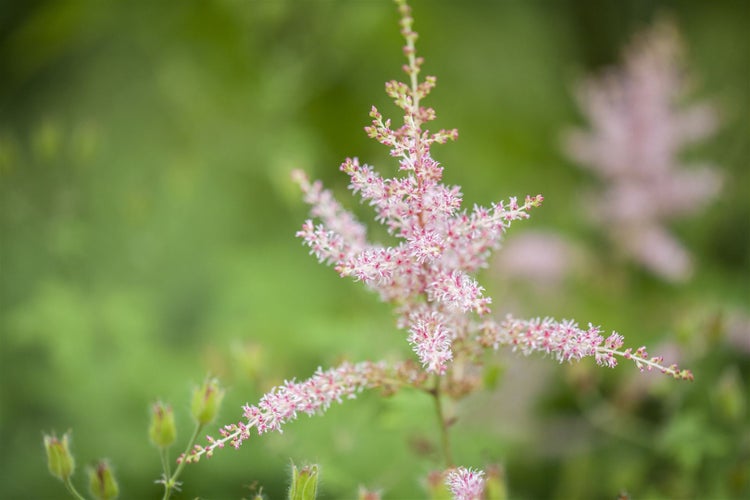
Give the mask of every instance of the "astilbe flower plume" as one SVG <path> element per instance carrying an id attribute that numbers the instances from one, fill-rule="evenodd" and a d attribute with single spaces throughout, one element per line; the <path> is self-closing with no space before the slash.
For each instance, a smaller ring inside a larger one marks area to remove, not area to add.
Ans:
<path id="1" fill-rule="evenodd" d="M 500 323 L 491 318 L 490 300 L 475 278 L 476 272 L 485 267 L 492 252 L 500 247 L 502 238 L 512 222 L 529 217 L 529 209 L 540 206 L 542 195 L 514 198 L 485 207 L 475 206 L 470 210 L 463 209 L 460 187 L 442 184 L 442 166 L 431 156 L 431 147 L 457 138 L 457 130 L 430 131 L 424 126 L 435 118 L 435 112 L 421 103 L 437 83 L 431 75 L 419 81 L 422 59 L 416 55 L 411 13 L 404 0 L 396 0 L 401 14 L 401 31 L 406 41 L 405 47 L 407 83 L 393 81 L 386 84 L 386 92 L 403 112 L 403 124 L 395 128 L 374 106 L 370 114 L 373 123 L 365 129 L 369 136 L 390 148 L 391 156 L 398 160 L 400 175 L 386 179 L 373 168 L 353 158 L 345 159 L 340 169 L 350 177 L 350 189 L 375 209 L 376 218 L 399 243 L 391 246 L 368 242 L 366 227 L 318 181 L 312 182 L 299 170 L 293 174 L 311 208 L 311 217 L 297 234 L 321 263 L 333 266 L 339 274 L 361 282 L 397 308 L 397 327 L 408 332 L 407 339 L 422 365 L 422 371 L 406 362 L 393 366 L 368 362 L 342 365 L 326 371 L 320 370 L 303 382 L 288 382 L 268 392 L 257 405 L 245 405 L 243 421 L 223 427 L 220 439 L 209 438 L 208 446 L 198 446 L 182 460 L 195 461 L 228 443 L 237 448 L 254 430 L 259 434 L 273 430 L 281 431 L 283 424 L 296 418 L 299 413 L 316 414 L 366 388 L 389 388 L 404 385 L 426 389 L 427 374 L 448 376 L 457 351 L 468 358 L 484 349 L 509 345 L 523 353 L 544 352 L 563 362 L 593 356 L 599 365 L 614 367 L 618 356 L 633 360 L 642 369 L 656 369 L 678 378 L 692 378 L 689 371 L 680 371 L 676 366 L 664 367 L 658 357 L 650 358 L 644 348 L 622 350 L 622 337 L 614 333 L 605 340 L 597 327 L 580 328 L 572 321 L 506 319 Z M 461 394 L 471 391 L 471 384 L 455 378 L 445 380 Z M 469 477 L 462 473 L 456 481 Z"/>
<path id="2" fill-rule="evenodd" d="M 391 81 L 386 84 L 386 92 L 404 112 L 403 124 L 396 128 L 374 106 L 371 111 L 372 124 L 366 128 L 368 135 L 389 147 L 391 156 L 398 159 L 400 176 L 385 179 L 371 167 L 349 157 L 340 167 L 350 177 L 350 189 L 375 209 L 377 221 L 385 225 L 388 232 L 401 241 L 396 247 L 367 242 L 365 228 L 349 211 L 345 210 L 319 182 L 310 183 L 303 173 L 295 171 L 295 178 L 305 194 L 305 201 L 312 206 L 311 215 L 321 220 L 318 224 L 309 219 L 298 234 L 320 261 L 334 266 L 341 276 L 351 276 L 377 292 L 383 300 L 397 305 L 400 325 L 410 333 L 408 339 L 427 371 L 444 373 L 452 356 L 451 346 L 455 340 L 478 332 L 478 324 L 466 323 L 468 312 L 480 317 L 489 315 L 491 302 L 472 274 L 485 266 L 492 251 L 499 248 L 503 235 L 513 221 L 528 218 L 528 210 L 542 203 L 541 195 L 526 197 L 521 203 L 515 198 L 486 207 L 475 206 L 471 211 L 461 210 L 462 196 L 459 187 L 441 183 L 443 169 L 431 155 L 431 145 L 457 139 L 456 129 L 433 132 L 423 127 L 436 116 L 433 109 L 420 105 L 436 84 L 436 77 L 429 76 L 420 82 L 418 78 L 423 60 L 415 55 L 416 34 L 407 7 L 402 4 L 402 33 L 406 40 L 405 53 L 409 62 L 403 67 L 409 78 L 409 83 Z"/>
<path id="3" fill-rule="evenodd" d="M 614 333 L 605 341 L 597 328 L 580 329 L 573 321 L 556 322 L 549 319 L 528 321 L 510 318 L 499 324 L 489 315 L 491 301 L 473 275 L 486 266 L 492 251 L 500 247 L 504 234 L 513 221 L 529 218 L 529 209 L 542 205 L 542 195 L 526 196 L 521 204 L 516 197 L 487 208 L 475 205 L 471 211 L 463 210 L 460 187 L 442 184 L 443 167 L 431 156 L 431 147 L 457 138 L 457 130 L 431 131 L 424 126 L 436 117 L 434 110 L 421 104 L 436 84 L 435 76 L 419 80 L 422 59 L 416 56 L 414 44 L 417 38 L 407 6 L 400 2 L 402 15 L 402 33 L 406 40 L 404 49 L 408 62 L 403 68 L 409 78 L 408 83 L 392 81 L 386 84 L 386 92 L 404 112 L 402 125 L 395 127 L 374 106 L 371 111 L 372 124 L 365 129 L 370 137 L 389 147 L 391 156 L 398 159 L 400 176 L 385 179 L 372 167 L 349 157 L 339 168 L 350 177 L 350 189 L 375 209 L 377 219 L 400 243 L 394 246 L 367 242 L 365 227 L 326 190 L 319 181 L 310 182 L 300 170 L 293 173 L 318 224 L 308 219 L 298 233 L 319 261 L 333 266 L 341 276 L 351 276 L 379 294 L 382 300 L 395 304 L 398 315 L 398 326 L 409 332 L 407 339 L 427 371 L 443 375 L 453 357 L 452 347 L 460 340 L 493 347 L 512 345 L 527 353 L 541 350 L 564 362 L 592 355 L 601 366 L 616 366 L 616 355 L 633 359 L 648 369 L 656 366 L 675 377 L 687 377 L 687 373 L 659 366 L 659 358 L 640 357 L 645 351 L 620 351 L 621 337 Z"/>
<path id="4" fill-rule="evenodd" d="M 685 281 L 692 273 L 692 259 L 681 243 L 671 235 L 665 226 L 665 222 L 697 212 L 719 193 L 721 177 L 714 168 L 706 165 L 688 168 L 679 156 L 685 147 L 712 134 L 718 125 L 717 113 L 709 103 L 699 102 L 684 107 L 681 102 L 690 86 L 685 74 L 682 44 L 675 26 L 664 19 L 634 39 L 624 52 L 622 64 L 583 82 L 578 89 L 577 100 L 584 115 L 590 123 L 590 130 L 572 130 L 565 135 L 565 150 L 573 161 L 589 169 L 601 179 L 603 188 L 587 205 L 587 212 L 595 215 L 595 222 L 605 230 L 619 249 L 653 273 L 669 281 Z"/>

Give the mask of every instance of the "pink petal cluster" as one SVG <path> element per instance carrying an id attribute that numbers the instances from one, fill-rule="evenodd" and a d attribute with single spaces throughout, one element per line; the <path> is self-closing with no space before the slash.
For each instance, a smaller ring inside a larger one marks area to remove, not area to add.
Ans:
<path id="1" fill-rule="evenodd" d="M 571 158 L 600 177 L 605 186 L 587 207 L 623 251 L 652 272 L 668 280 L 680 281 L 690 277 L 692 262 L 689 253 L 666 229 L 665 222 L 697 212 L 719 193 L 722 177 L 710 166 L 687 166 L 680 160 L 680 152 L 687 146 L 712 134 L 718 122 L 715 111 L 709 104 L 701 103 L 679 108 L 677 103 L 684 95 L 688 85 L 681 62 L 681 44 L 675 28 L 669 23 L 660 23 L 648 32 L 641 34 L 625 52 L 622 65 L 584 83 L 580 88 L 577 96 L 580 107 L 591 125 L 589 130 L 576 130 L 567 135 L 566 150 Z"/>
<path id="2" fill-rule="evenodd" d="M 409 317 L 409 334 L 408 341 L 413 347 L 415 352 L 425 367 L 427 371 L 434 372 L 442 371 L 447 364 L 452 358 L 451 344 L 453 339 L 453 335 L 446 325 L 446 321 L 441 314 L 424 307 L 411 313 Z"/>
<path id="3" fill-rule="evenodd" d="M 462 467 L 449 471 L 445 483 L 449 488 L 453 496 L 454 500 L 479 500 L 483 499 L 485 483 L 483 471 Z"/>
<path id="4" fill-rule="evenodd" d="M 244 420 L 236 424 L 229 424 L 220 429 L 222 437 L 218 439 L 208 436 L 209 445 L 205 447 L 197 445 L 188 456 L 180 458 L 190 462 L 197 461 L 202 455 L 211 456 L 216 448 L 223 448 L 227 442 L 237 449 L 250 435 L 250 431 L 254 428 L 259 435 L 271 431 L 282 432 L 282 425 L 297 418 L 300 412 L 311 416 L 326 411 L 334 401 L 340 403 L 345 399 L 352 399 L 365 388 L 381 385 L 384 369 L 383 365 L 370 362 L 363 362 L 356 364 L 345 363 L 335 368 L 324 371 L 319 367 L 312 377 L 302 382 L 288 381 L 265 394 L 257 405 L 247 405 L 243 406 Z"/>

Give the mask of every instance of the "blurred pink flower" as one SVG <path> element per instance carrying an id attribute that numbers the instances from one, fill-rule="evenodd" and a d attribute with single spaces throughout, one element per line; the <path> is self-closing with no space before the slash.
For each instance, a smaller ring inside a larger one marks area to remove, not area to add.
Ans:
<path id="1" fill-rule="evenodd" d="M 504 243 L 502 251 L 496 257 L 492 266 L 493 272 L 497 274 L 499 279 L 513 279 L 531 284 L 541 288 L 556 288 L 572 273 L 581 268 L 585 258 L 583 251 L 563 235 L 550 231 L 537 231 L 531 230 L 517 234 L 511 239 Z"/>
<path id="2" fill-rule="evenodd" d="M 484 496 L 484 489 L 485 483 L 483 471 L 462 467 L 449 471 L 445 482 L 449 488 L 455 500 L 481 500 Z"/>
<path id="3" fill-rule="evenodd" d="M 740 311 L 734 311 L 729 313 L 726 322 L 726 342 L 736 349 L 750 356 L 750 316 Z"/>
<path id="4" fill-rule="evenodd" d="M 565 135 L 565 150 L 571 159 L 600 177 L 604 188 L 587 203 L 586 210 L 624 252 L 654 273 L 669 281 L 684 281 L 691 275 L 693 265 L 689 253 L 664 227 L 667 221 L 693 214 L 703 209 L 719 192 L 722 178 L 715 168 L 707 165 L 688 166 L 678 157 L 685 147 L 712 134 L 719 123 L 715 110 L 707 102 L 678 107 L 690 84 L 685 77 L 681 42 L 675 26 L 667 22 L 660 22 L 648 31 L 637 36 L 624 52 L 622 64 L 582 83 L 578 90 L 577 99 L 583 113 L 590 123 L 590 130 L 572 130 Z"/>

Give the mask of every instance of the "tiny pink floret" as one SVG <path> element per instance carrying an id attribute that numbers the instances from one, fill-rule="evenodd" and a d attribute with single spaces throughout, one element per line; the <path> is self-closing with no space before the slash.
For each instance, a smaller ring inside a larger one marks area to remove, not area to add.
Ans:
<path id="1" fill-rule="evenodd" d="M 453 496 L 454 500 L 482 500 L 484 497 L 484 491 L 485 483 L 483 471 L 469 468 L 460 467 L 449 472 L 447 475 L 445 483 L 449 488 Z"/>

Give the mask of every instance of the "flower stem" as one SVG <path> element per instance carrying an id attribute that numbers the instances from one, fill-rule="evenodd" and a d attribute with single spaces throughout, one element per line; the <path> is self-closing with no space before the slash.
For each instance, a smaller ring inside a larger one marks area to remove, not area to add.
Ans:
<path id="1" fill-rule="evenodd" d="M 168 500 L 173 492 L 177 488 L 179 484 L 177 481 L 184 467 L 186 462 L 185 460 L 181 460 L 174 472 L 171 476 L 168 476 L 169 466 L 165 463 L 165 479 L 164 483 L 165 489 L 163 500 Z M 196 423 L 195 429 L 187 445 L 183 456 L 186 456 L 192 449 L 198 436 L 204 427 L 201 423 Z"/>
<path id="2" fill-rule="evenodd" d="M 85 499 L 75 488 L 70 479 L 71 478 L 67 478 L 63 481 L 66 488 L 73 497 L 79 500 L 85 500 Z"/>
<path id="3" fill-rule="evenodd" d="M 171 467 L 169 462 L 169 458 L 168 447 L 160 448 L 159 452 L 162 465 L 162 468 L 164 472 L 164 477 L 167 478 L 171 477 Z"/>
<path id="4" fill-rule="evenodd" d="M 440 437 L 443 459 L 445 463 L 446 469 L 453 466 L 453 462 L 448 429 L 448 424 L 445 418 L 443 408 L 440 387 L 440 379 L 438 378 L 433 389 L 429 391 L 433 399 L 439 426 Z"/>

